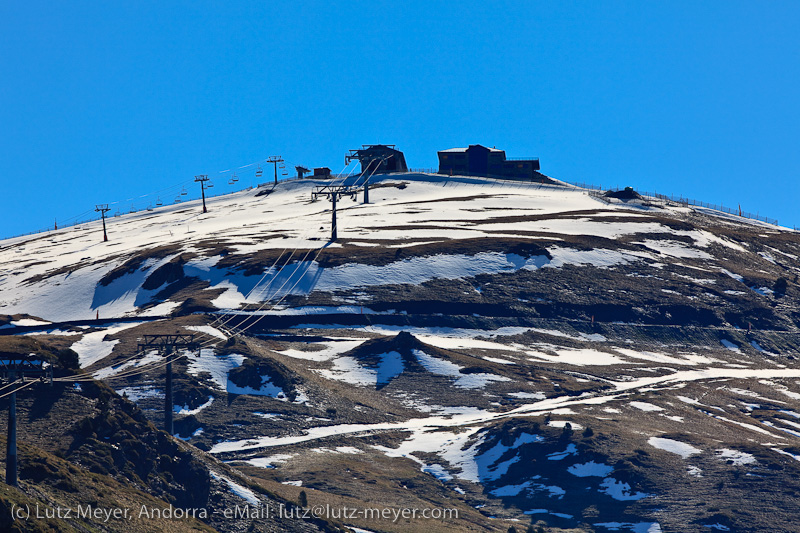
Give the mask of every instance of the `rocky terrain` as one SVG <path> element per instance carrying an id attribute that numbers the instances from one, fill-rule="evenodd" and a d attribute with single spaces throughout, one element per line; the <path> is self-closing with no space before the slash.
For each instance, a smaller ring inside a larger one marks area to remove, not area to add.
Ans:
<path id="1" fill-rule="evenodd" d="M 312 180 L 289 182 L 214 198 L 206 215 L 193 202 L 113 218 L 104 244 L 99 222 L 0 242 L 0 350 L 7 354 L 37 354 L 53 363 L 56 379 L 19 391 L 20 490 L 2 485 L 0 523 L 20 529 L 159 531 L 169 519 L 170 528 L 203 531 L 509 531 L 797 531 L 800 512 L 800 382 L 798 314 L 800 237 L 793 231 L 729 215 L 637 195 L 603 201 L 573 186 L 414 174 L 374 176 L 369 203 L 339 201 L 337 241 L 330 243 L 330 202 L 311 202 Z M 207 517 L 121 520 L 11 520 L 12 505 L 155 506 L 208 510 Z M 360 516 L 226 518 L 221 512 L 237 505 L 261 508 L 303 507 L 449 510 L 438 518 L 377 519 Z M 199 349 L 174 354 L 174 436 L 163 433 L 165 368 L 162 353 L 138 350 L 144 334 L 194 334 Z"/>

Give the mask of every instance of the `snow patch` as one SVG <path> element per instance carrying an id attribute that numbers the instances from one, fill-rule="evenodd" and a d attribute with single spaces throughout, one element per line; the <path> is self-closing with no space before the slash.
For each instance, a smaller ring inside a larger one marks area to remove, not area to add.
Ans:
<path id="1" fill-rule="evenodd" d="M 630 401 L 629 405 L 637 409 L 648 412 L 662 411 L 665 410 L 661 407 L 650 403 L 637 401 Z"/>
<path id="2" fill-rule="evenodd" d="M 629 484 L 609 477 L 609 478 L 604 479 L 600 486 L 601 486 L 600 492 L 604 492 L 616 500 L 621 501 L 639 500 L 649 496 L 649 494 L 641 492 L 633 492 Z"/>
<path id="3" fill-rule="evenodd" d="M 276 454 L 266 457 L 262 457 L 254 458 L 244 461 L 245 462 L 254 466 L 264 468 L 275 468 L 274 463 L 280 463 L 285 462 L 295 456 L 292 454 Z"/>
<path id="4" fill-rule="evenodd" d="M 212 471 L 209 472 L 214 479 L 225 482 L 232 493 L 247 501 L 249 505 L 258 506 L 262 505 L 260 501 L 253 491 L 235 482 L 229 478 L 216 473 Z"/>
<path id="5" fill-rule="evenodd" d="M 510 378 L 487 373 L 463 374 L 460 371 L 462 367 L 451 362 L 431 356 L 421 350 L 413 349 L 412 353 L 417 358 L 418 362 L 430 372 L 436 374 L 456 378 L 454 385 L 460 388 L 469 389 L 482 388 L 492 381 L 510 381 Z"/>
<path id="6" fill-rule="evenodd" d="M 112 335 L 141 324 L 141 322 L 133 322 L 131 323 L 117 324 L 107 327 L 102 330 L 86 334 L 78 341 L 71 345 L 71 349 L 79 354 L 79 363 L 81 368 L 87 367 L 109 356 L 112 352 L 114 347 L 121 341 L 117 340 L 104 341 L 107 336 Z"/>
<path id="7" fill-rule="evenodd" d="M 719 449 L 715 451 L 715 455 L 722 460 L 727 462 L 736 466 L 740 466 L 749 464 L 753 464 L 757 462 L 754 456 L 748 453 L 729 449 Z"/>
<path id="8" fill-rule="evenodd" d="M 739 353 L 741 353 L 739 346 L 730 341 L 725 339 L 721 339 L 720 342 L 729 350 Z"/>
<path id="9" fill-rule="evenodd" d="M 647 441 L 653 447 L 679 455 L 685 459 L 694 454 L 702 453 L 702 450 L 688 444 L 676 440 L 658 437 L 652 437 Z"/>
<path id="10" fill-rule="evenodd" d="M 568 472 L 578 477 L 605 477 L 613 471 L 614 467 L 600 463 L 596 463 L 593 461 L 588 461 L 590 462 L 579 464 L 574 464 L 567 469 Z"/>

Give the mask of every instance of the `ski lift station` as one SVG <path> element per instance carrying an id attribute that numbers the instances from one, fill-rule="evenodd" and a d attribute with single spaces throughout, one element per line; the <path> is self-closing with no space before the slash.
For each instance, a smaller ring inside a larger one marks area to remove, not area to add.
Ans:
<path id="1" fill-rule="evenodd" d="M 439 167 L 438 173 L 443 175 L 478 176 L 525 181 L 548 182 L 549 178 L 539 172 L 540 168 L 539 158 L 507 158 L 505 151 L 494 147 L 489 148 L 476 143 L 465 148 L 454 148 L 438 151 Z M 409 171 L 403 152 L 396 149 L 395 145 L 373 144 L 363 146 L 359 149 L 350 150 L 345 156 L 345 164 L 349 165 L 352 161 L 359 161 L 361 168 L 361 175 L 370 176 L 377 174 L 400 173 Z M 313 168 L 313 178 L 330 179 L 332 175 L 328 167 Z M 296 167 L 299 179 L 311 171 L 306 167 Z"/>
<path id="2" fill-rule="evenodd" d="M 396 172 L 408 172 L 408 169 L 403 152 L 395 149 L 395 145 L 385 145 L 377 144 L 375 145 L 362 145 L 362 149 L 351 150 L 345 157 L 345 164 L 349 164 L 352 160 L 358 160 L 361 165 L 361 174 L 380 174 Z"/>
<path id="3" fill-rule="evenodd" d="M 540 166 L 538 158 L 506 158 L 505 151 L 494 148 L 488 148 L 477 144 L 464 148 L 453 148 L 439 151 L 439 173 L 453 175 L 468 175 L 498 177 L 509 179 L 533 180 L 545 177 L 538 173 Z"/>

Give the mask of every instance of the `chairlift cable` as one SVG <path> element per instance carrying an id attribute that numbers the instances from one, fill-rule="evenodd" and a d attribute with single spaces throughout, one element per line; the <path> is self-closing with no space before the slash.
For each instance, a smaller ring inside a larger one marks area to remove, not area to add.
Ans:
<path id="1" fill-rule="evenodd" d="M 15 393 L 28 387 L 34 384 L 40 382 L 38 381 L 40 380 L 37 379 L 26 382 L 21 386 L 13 390 L 0 395 L 0 399 Z"/>
<path id="2" fill-rule="evenodd" d="M 239 315 L 232 312 L 232 310 L 225 311 L 209 325 L 212 327 L 221 323 L 224 327 L 231 321 L 234 317 Z M 248 299 L 259 286 L 264 279 L 270 272 L 275 265 L 283 256 L 283 255 L 288 248 L 288 246 L 276 259 L 272 266 L 268 269 L 266 269 L 260 280 L 255 284 L 245 297 L 245 300 Z M 264 292 L 270 290 L 270 286 L 280 273 L 280 271 L 273 275 L 272 279 L 268 282 L 266 286 L 262 287 L 259 292 L 258 297 L 259 299 L 263 296 Z M 346 171 L 350 164 L 346 164 L 339 176 L 338 181 L 342 182 L 349 177 L 350 173 L 344 176 L 344 171 Z M 252 313 L 257 313 L 264 309 L 271 302 L 267 299 Z M 284 264 L 288 264 L 288 262 L 294 255 L 300 247 L 296 247 L 292 252 L 287 260 Z M 283 288 L 288 281 L 288 277 L 284 282 L 280 288 L 268 297 L 272 298 L 277 292 Z M 281 302 L 288 294 L 287 292 L 279 301 L 272 306 L 272 309 Z M 306 235 L 301 236 L 301 240 L 309 240 L 308 232 Z M 254 323 L 241 331 L 245 331 L 251 327 L 261 319 L 259 319 L 254 322 Z M 315 259 L 318 257 L 322 250 L 322 247 L 320 249 L 315 257 Z M 310 250 L 306 253 L 306 257 L 312 251 Z M 317 230 L 310 233 L 316 234 Z M 299 281 L 302 277 L 301 276 L 295 286 Z M 307 271 L 303 273 L 303 277 Z M 292 286 L 292 291 L 294 288 Z M 245 317 L 245 322 L 247 319 Z"/>
<path id="3" fill-rule="evenodd" d="M 297 280 L 290 290 L 285 292 L 283 296 L 276 302 L 272 305 L 271 309 L 273 309 L 283 301 L 294 289 L 298 285 L 310 268 L 312 263 L 318 258 L 324 248 L 319 248 L 314 258 L 309 264 L 301 276 L 299 276 Z M 262 320 L 265 315 L 258 316 L 250 313 L 250 316 L 257 316 L 256 320 L 251 324 L 244 328 L 239 328 L 239 332 L 235 335 L 240 336 L 246 331 Z M 271 303 L 268 298 L 254 313 L 258 313 Z M 377 170 L 376 168 L 368 177 L 367 179 L 371 178 Z M 273 297 L 277 292 L 276 290 L 269 298 Z M 282 289 L 286 282 L 278 289 L 278 291 Z M 312 251 L 310 250 L 306 253 L 306 257 Z M 339 180 L 343 183 L 346 177 Z M 286 281 L 288 281 L 292 277 L 290 276 Z M 273 278 L 277 277 L 277 273 Z M 349 164 L 344 168 L 346 169 Z M 263 294 L 263 291 L 259 294 Z M 230 318 L 226 323 L 230 321 Z"/>
<path id="4" fill-rule="evenodd" d="M 8 383 L 1 387 L 0 388 L 0 392 L 1 392 L 6 389 L 24 380 L 18 378 Z"/>

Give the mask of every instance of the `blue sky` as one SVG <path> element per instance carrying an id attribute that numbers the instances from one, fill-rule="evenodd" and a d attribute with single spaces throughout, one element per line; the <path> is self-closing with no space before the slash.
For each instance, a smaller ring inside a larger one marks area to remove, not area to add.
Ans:
<path id="1" fill-rule="evenodd" d="M 109 203 L 122 211 L 160 201 L 171 204 L 186 184 L 189 198 L 200 196 L 192 176 L 204 173 L 216 178 L 214 193 L 230 189 L 226 171 L 280 154 L 292 165 L 343 167 L 346 150 L 368 143 L 395 143 L 412 168 L 436 167 L 438 149 L 478 143 L 505 149 L 509 156 L 539 156 L 544 173 L 561 179 L 673 193 L 766 215 L 787 226 L 800 225 L 795 205 L 800 191 L 800 38 L 800 2 L 750 2 L 588 2 L 201 2 L 27 2 L 0 3 L 0 170 L 4 179 L 0 238 L 31 231 L 91 214 L 95 203 Z M 252 183 L 255 166 L 241 169 L 236 187 Z"/>

